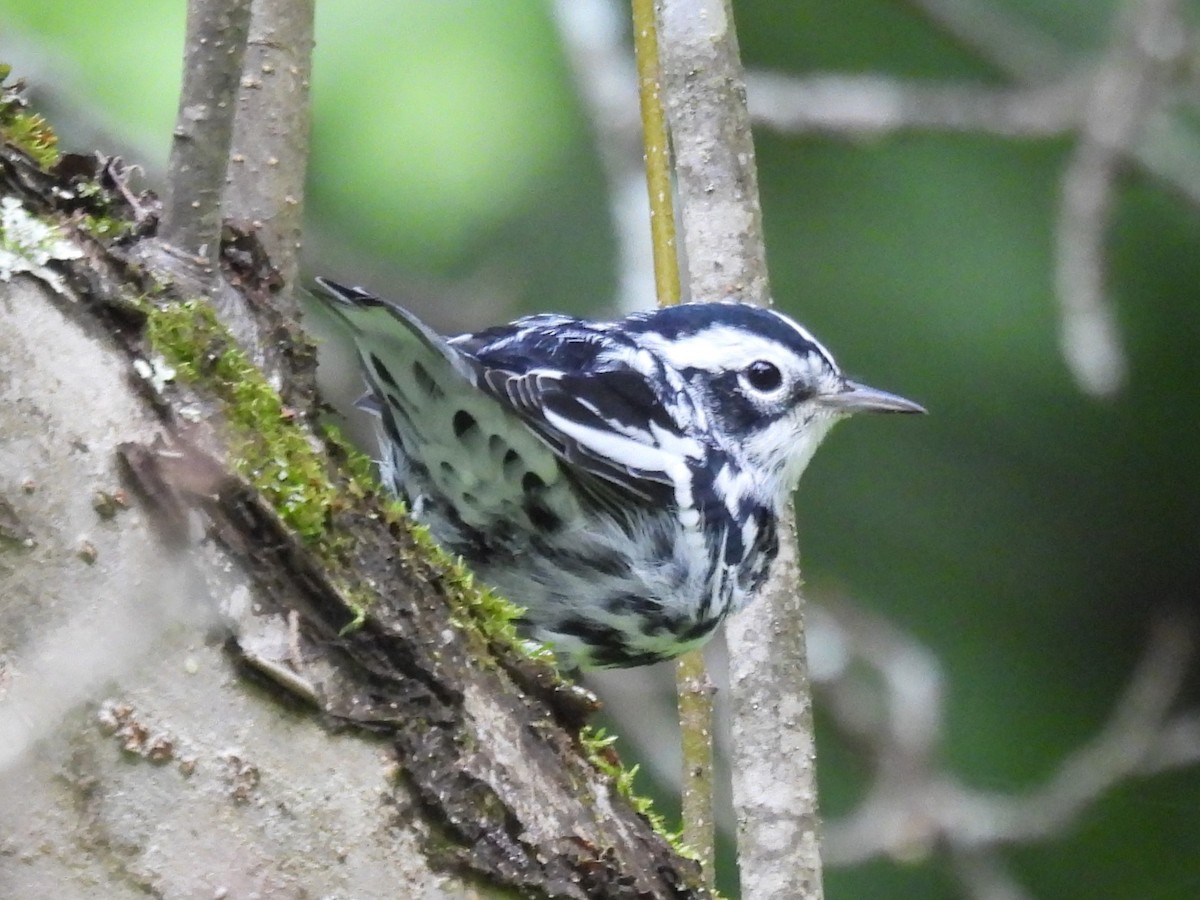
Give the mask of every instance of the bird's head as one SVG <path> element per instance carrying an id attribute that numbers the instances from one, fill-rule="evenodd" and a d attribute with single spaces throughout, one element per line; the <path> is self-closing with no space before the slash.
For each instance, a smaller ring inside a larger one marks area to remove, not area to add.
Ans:
<path id="1" fill-rule="evenodd" d="M 712 432 L 730 453 L 752 465 L 765 480 L 784 496 L 790 494 L 815 450 L 834 423 L 859 412 L 925 413 L 925 409 L 910 400 L 846 379 L 828 351 L 805 329 L 778 311 L 734 302 L 687 304 L 659 309 L 647 317 L 648 327 L 641 337 L 648 347 L 682 374 L 711 423 Z"/>

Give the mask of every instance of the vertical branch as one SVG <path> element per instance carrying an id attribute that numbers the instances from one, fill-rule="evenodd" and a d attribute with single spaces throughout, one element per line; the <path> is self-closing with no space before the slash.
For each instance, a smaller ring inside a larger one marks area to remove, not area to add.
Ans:
<path id="1" fill-rule="evenodd" d="M 761 598 L 727 624 L 733 719 L 733 791 L 738 823 L 739 866 L 743 897 L 815 900 L 823 895 L 819 850 L 811 696 L 809 690 L 794 525 L 781 522 L 781 553 Z M 770 301 L 753 144 L 730 0 L 659 0 L 658 9 L 663 86 L 675 153 L 685 250 L 694 299 L 738 298 L 763 305 Z"/>
<path id="2" fill-rule="evenodd" d="M 1060 308 L 1060 344 L 1065 359 L 1080 389 L 1097 396 L 1113 395 L 1125 384 L 1128 364 L 1114 305 L 1107 282 L 1108 257 L 1106 241 L 1112 215 L 1119 173 L 1161 100 L 1170 69 L 1189 51 L 1180 20 L 1180 0 L 1127 0 L 1119 14 L 1113 45 L 1096 72 L 1085 108 L 1080 137 L 1064 175 L 1059 213 L 1055 279 Z"/>
<path id="3" fill-rule="evenodd" d="M 676 694 L 681 736 L 681 798 L 682 840 L 699 858 L 707 887 L 712 889 L 715 885 L 714 763 L 713 758 L 714 687 L 708 677 L 704 656 L 699 649 L 682 655 L 675 663 Z"/>
<path id="4" fill-rule="evenodd" d="M 244 67 L 236 102 L 236 113 L 225 201 L 225 216 L 251 223 L 271 262 L 283 278 L 283 287 L 277 298 L 277 308 L 286 313 L 295 313 L 291 290 L 297 275 L 303 210 L 304 183 L 309 147 L 310 110 L 309 93 L 313 39 L 314 0 L 258 0 L 254 3 Z"/>
<path id="5" fill-rule="evenodd" d="M 277 382 L 286 369 L 294 380 L 312 361 L 294 328 L 299 313 L 290 291 L 296 276 L 305 171 L 309 140 L 309 101 L 314 0 L 189 0 L 183 86 L 170 162 L 161 240 L 141 242 L 134 252 L 144 265 L 179 284 L 184 291 L 206 295 L 220 320 L 255 363 Z M 222 260 L 223 227 L 233 219 L 239 233 L 253 228 L 256 237 Z M 221 278 L 218 263 L 226 263 L 235 274 L 231 281 Z"/>
<path id="6" fill-rule="evenodd" d="M 658 36 L 653 0 L 633 0 L 634 39 L 643 130 L 656 289 L 659 305 L 671 305 L 681 301 L 681 282 L 676 248 L 669 139 L 661 94 Z M 713 814 L 713 754 L 712 731 L 713 712 L 712 691 L 702 653 L 698 650 L 683 655 L 676 663 L 676 688 L 681 736 L 682 776 L 681 781 L 683 842 L 698 854 L 706 884 L 711 888 L 715 880 L 715 830 Z"/>
<path id="7" fill-rule="evenodd" d="M 233 128 L 234 98 L 243 59 L 250 18 L 250 0 L 191 0 L 188 5 L 182 88 L 170 155 L 160 235 L 168 244 L 203 261 L 209 282 L 216 270 L 222 221 L 221 202 Z"/>
<path id="8" fill-rule="evenodd" d="M 647 186 L 649 194 L 651 229 L 656 290 L 659 305 L 679 304 L 681 297 L 680 277 L 676 251 L 669 139 L 661 95 L 658 42 L 653 0 L 633 0 L 634 41 L 637 69 L 640 107 L 642 116 Z"/>
<path id="9" fill-rule="evenodd" d="M 753 145 L 745 95 L 745 83 L 729 3 L 719 0 L 659 0 L 660 47 L 665 98 L 673 145 L 685 251 L 693 300 L 714 300 L 733 297 L 763 306 L 770 302 Z"/>
<path id="10" fill-rule="evenodd" d="M 733 800 L 738 826 L 739 861 L 742 896 L 748 900 L 782 900 L 786 898 L 821 900 L 823 893 L 813 711 L 805 639 L 805 602 L 802 592 L 794 516 L 791 511 L 780 523 L 780 554 L 758 601 L 728 622 L 726 630 L 730 662 Z"/>

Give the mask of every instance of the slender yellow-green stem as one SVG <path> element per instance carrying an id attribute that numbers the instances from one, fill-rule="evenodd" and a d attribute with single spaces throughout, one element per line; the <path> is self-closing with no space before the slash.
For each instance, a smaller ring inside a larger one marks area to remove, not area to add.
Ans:
<path id="1" fill-rule="evenodd" d="M 702 653 L 696 649 L 677 659 L 675 673 L 678 711 L 681 734 L 682 774 L 682 806 L 683 840 L 697 855 L 703 868 L 705 882 L 711 890 L 715 881 L 715 828 L 713 816 L 713 745 L 712 730 L 713 714 L 712 687 L 708 678 Z"/>
<path id="2" fill-rule="evenodd" d="M 666 121 L 661 98 L 654 0 L 632 0 L 633 22 L 649 201 L 656 290 L 659 305 L 677 304 L 681 298 L 680 277 L 675 242 L 675 224 L 672 198 L 671 161 Z M 701 652 L 696 651 L 683 655 L 676 665 L 676 689 L 681 732 L 683 841 L 698 854 L 706 882 L 711 889 L 714 881 L 715 841 L 713 817 L 712 692 Z"/>
<path id="3" fill-rule="evenodd" d="M 656 292 L 659 305 L 671 305 L 679 302 L 681 297 L 680 276 L 676 253 L 674 212 L 672 198 L 670 147 L 664 110 L 661 102 L 657 38 L 653 0 L 632 0 L 635 55 L 636 53 L 645 160 L 650 207 L 650 217 Z"/>

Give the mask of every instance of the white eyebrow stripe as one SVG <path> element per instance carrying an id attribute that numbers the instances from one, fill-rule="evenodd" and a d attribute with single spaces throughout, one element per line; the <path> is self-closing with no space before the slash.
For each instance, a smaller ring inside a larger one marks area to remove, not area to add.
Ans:
<path id="1" fill-rule="evenodd" d="M 737 370 L 760 358 L 778 358 L 782 355 L 790 356 L 795 352 L 776 340 L 723 324 L 713 324 L 691 335 L 670 339 L 651 333 L 640 335 L 640 342 L 675 369 L 700 368 L 711 370 Z M 832 358 L 824 347 L 799 325 L 780 317 L 791 325 L 832 364 Z"/>
<path id="2" fill-rule="evenodd" d="M 827 358 L 829 354 L 825 347 L 803 326 L 786 316 L 779 316 L 780 320 L 784 321 L 800 334 L 803 339 L 816 346 Z"/>

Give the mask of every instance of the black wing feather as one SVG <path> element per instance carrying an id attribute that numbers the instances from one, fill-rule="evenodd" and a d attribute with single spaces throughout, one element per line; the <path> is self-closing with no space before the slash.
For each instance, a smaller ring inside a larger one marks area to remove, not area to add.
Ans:
<path id="1" fill-rule="evenodd" d="M 678 469 L 670 464 L 678 460 L 660 444 L 663 437 L 683 441 L 690 439 L 644 375 L 630 368 L 622 367 L 576 374 L 535 370 L 521 374 L 486 368 L 481 368 L 479 386 L 513 410 L 526 424 L 571 466 L 614 485 L 642 501 L 668 503 L 674 500 Z"/>
<path id="2" fill-rule="evenodd" d="M 672 503 L 682 487 L 690 491 L 687 457 L 699 458 L 704 454 L 695 430 L 687 426 L 695 416 L 685 392 L 673 391 L 671 405 L 664 400 L 665 372 L 649 376 L 628 365 L 604 359 L 606 351 L 634 352 L 634 348 L 607 328 L 562 316 L 540 315 L 447 341 L 407 311 L 363 289 L 317 279 L 336 302 L 332 306 L 356 333 L 360 346 L 385 340 L 394 353 L 422 349 L 428 361 L 436 360 L 469 381 L 508 414 L 516 417 L 566 466 L 565 473 L 596 502 L 617 507 L 627 501 Z M 683 411 L 681 422 L 672 413 Z"/>

